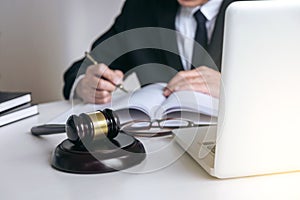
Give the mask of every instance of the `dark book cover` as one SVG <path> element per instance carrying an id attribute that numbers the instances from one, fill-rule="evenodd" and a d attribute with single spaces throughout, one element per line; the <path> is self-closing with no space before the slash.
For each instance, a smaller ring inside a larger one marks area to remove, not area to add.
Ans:
<path id="1" fill-rule="evenodd" d="M 1 90 L 0 95 L 0 113 L 1 113 L 8 110 L 16 107 L 30 102 L 31 100 L 31 93 L 27 92 L 2 92 Z"/>

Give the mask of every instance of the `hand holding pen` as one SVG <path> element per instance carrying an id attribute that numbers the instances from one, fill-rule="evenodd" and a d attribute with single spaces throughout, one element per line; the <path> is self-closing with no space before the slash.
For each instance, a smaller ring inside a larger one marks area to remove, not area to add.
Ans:
<path id="1" fill-rule="evenodd" d="M 91 61 L 92 61 L 94 65 L 98 65 L 98 62 L 87 52 L 85 52 L 86 57 Z M 122 84 L 115 84 L 116 88 L 118 88 L 122 90 L 123 92 L 128 93 L 128 92 L 124 87 Z M 114 84 L 113 81 L 112 83 Z"/>
<path id="2" fill-rule="evenodd" d="M 98 62 L 91 57 L 87 52 L 86 54 L 87 58 L 91 60 L 94 64 L 87 68 L 85 75 L 77 78 L 78 82 L 77 86 L 75 90 L 75 95 L 84 100 L 84 102 L 89 103 L 103 104 L 111 101 L 112 93 L 116 88 L 123 88 L 122 91 L 127 92 L 121 84 L 124 76 L 120 70 L 112 70 L 106 65 L 102 63 L 98 64 Z"/>

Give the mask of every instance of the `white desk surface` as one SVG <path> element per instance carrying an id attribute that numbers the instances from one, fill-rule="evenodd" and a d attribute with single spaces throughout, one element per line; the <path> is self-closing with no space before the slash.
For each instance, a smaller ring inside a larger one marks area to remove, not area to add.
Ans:
<path id="1" fill-rule="evenodd" d="M 116 172 L 105 174 L 83 175 L 79 175 L 64 173 L 53 169 L 50 165 L 50 157 L 53 150 L 65 137 L 64 135 L 55 135 L 42 137 L 38 138 L 31 135 L 29 131 L 33 125 L 42 124 L 52 119 L 64 111 L 68 110 L 72 106 L 66 101 L 43 104 L 39 105 L 40 114 L 34 117 L 29 118 L 7 126 L 0 128 L 0 151 L 1 155 L 0 174 L 0 200 L 28 199 L 32 200 L 37 199 L 61 199 L 65 200 L 88 199 L 116 200 L 127 199 L 134 200 L 149 199 L 184 199 L 188 200 L 195 199 L 223 200 L 272 199 L 300 200 L 300 173 L 293 173 L 244 178 L 225 180 L 221 180 L 210 177 L 191 157 L 185 154 L 173 163 L 162 169 L 149 173 L 135 174 L 123 172 Z"/>

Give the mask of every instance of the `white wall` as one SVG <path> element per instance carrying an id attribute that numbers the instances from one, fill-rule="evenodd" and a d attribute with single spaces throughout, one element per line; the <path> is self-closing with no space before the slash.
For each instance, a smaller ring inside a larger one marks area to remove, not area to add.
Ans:
<path id="1" fill-rule="evenodd" d="M 37 103 L 63 99 L 62 93 L 63 81 L 63 73 L 73 62 L 84 55 L 84 51 L 89 50 L 92 42 L 102 33 L 108 29 L 120 11 L 123 4 L 124 0 L 20 0 L 0 0 L 0 90 L 23 91 L 31 91 L 33 95 L 33 100 Z"/>

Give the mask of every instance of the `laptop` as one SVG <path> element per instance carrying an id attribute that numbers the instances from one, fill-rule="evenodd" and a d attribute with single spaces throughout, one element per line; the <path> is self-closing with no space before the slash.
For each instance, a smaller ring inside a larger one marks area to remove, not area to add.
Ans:
<path id="1" fill-rule="evenodd" d="M 249 2 L 234 2 L 226 10 L 222 68 L 222 86 L 219 106 L 218 125 L 212 126 L 184 129 L 174 131 L 178 144 L 188 152 L 210 175 L 219 178 L 230 178 L 299 171 L 300 163 L 300 76 L 300 2 L 292 1 L 253 1 Z"/>

